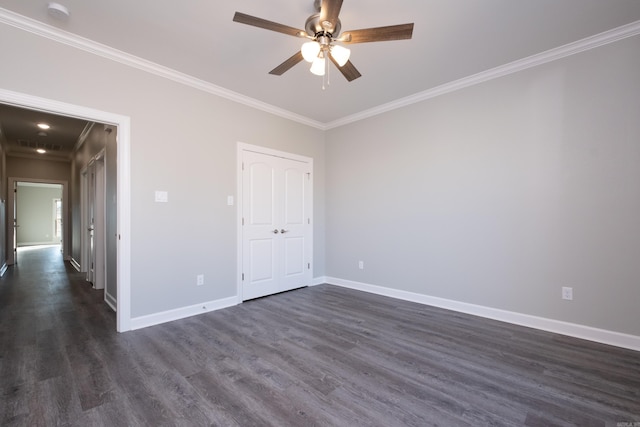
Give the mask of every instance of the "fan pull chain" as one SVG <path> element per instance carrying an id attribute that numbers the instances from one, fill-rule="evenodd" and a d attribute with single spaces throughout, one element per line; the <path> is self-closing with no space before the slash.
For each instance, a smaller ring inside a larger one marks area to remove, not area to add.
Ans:
<path id="1" fill-rule="evenodd" d="M 324 55 L 325 62 L 324 60 L 325 72 L 323 73 L 322 80 L 322 90 L 324 90 L 326 89 L 326 85 L 325 84 L 327 80 L 328 77 L 327 72 L 327 66 L 328 58 L 326 52 Z"/>

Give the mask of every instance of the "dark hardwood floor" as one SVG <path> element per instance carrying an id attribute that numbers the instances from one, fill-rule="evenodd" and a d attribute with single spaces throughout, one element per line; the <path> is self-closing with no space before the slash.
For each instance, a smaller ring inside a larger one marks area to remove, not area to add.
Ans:
<path id="1" fill-rule="evenodd" d="M 103 302 L 102 292 L 91 289 L 80 274 L 63 263 L 58 249 L 47 248 L 19 254 L 19 266 L 10 268 L 0 282 L 0 426 L 209 426 L 365 426 L 485 426 L 640 426 L 640 353 L 327 285 L 308 288 L 247 302 L 235 307 L 120 335 L 115 332 L 115 315 Z"/>

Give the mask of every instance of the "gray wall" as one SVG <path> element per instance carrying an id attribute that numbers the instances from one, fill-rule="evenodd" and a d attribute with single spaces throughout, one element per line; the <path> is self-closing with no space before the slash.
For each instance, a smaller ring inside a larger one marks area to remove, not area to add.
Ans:
<path id="1" fill-rule="evenodd" d="M 55 213 L 53 209 L 53 200 L 62 198 L 62 188 L 59 184 L 56 188 L 24 185 L 18 184 L 16 214 L 17 222 L 20 226 L 17 230 L 17 246 L 23 246 L 45 244 L 57 244 L 61 242 L 62 237 L 58 238 L 55 236 L 53 227 L 55 219 Z"/>
<path id="2" fill-rule="evenodd" d="M 227 196 L 236 193 L 236 146 L 239 141 L 313 157 L 315 166 L 314 193 L 314 275 L 324 276 L 324 135 L 322 131 L 263 112 L 40 37 L 0 23 L 0 40 L 12 40 L 3 44 L 3 62 L 13 66 L 0 68 L 0 86 L 6 89 L 128 116 L 131 120 L 131 313 L 135 317 L 233 296 L 236 292 L 236 206 L 226 206 Z M 154 203 L 154 190 L 169 191 L 169 204 Z M 196 287 L 196 274 L 205 274 L 205 285 Z M 42 70 L 47 70 L 47 79 L 42 79 Z"/>
<path id="3" fill-rule="evenodd" d="M 327 135 L 327 275 L 334 277 L 621 332 L 640 336 L 640 285 L 640 83 L 640 37 L 635 37 L 329 131 Z M 561 286 L 574 287 L 574 301 L 561 300 Z M 358 270 L 357 260 L 365 261 L 365 270 Z"/>

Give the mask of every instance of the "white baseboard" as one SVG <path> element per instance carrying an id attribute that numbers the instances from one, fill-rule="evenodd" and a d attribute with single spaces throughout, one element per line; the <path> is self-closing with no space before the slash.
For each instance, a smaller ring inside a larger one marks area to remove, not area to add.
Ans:
<path id="1" fill-rule="evenodd" d="M 567 322 L 550 319 L 467 303 L 410 292 L 331 277 L 324 277 L 324 283 L 394 298 L 442 308 L 473 315 L 564 335 L 638 351 L 640 351 L 640 336 L 636 336 Z"/>
<path id="2" fill-rule="evenodd" d="M 42 241 L 37 241 L 35 242 L 20 242 L 16 244 L 18 248 L 34 246 L 53 246 L 60 245 L 60 242 Z"/>
<path id="3" fill-rule="evenodd" d="M 238 300 L 237 296 L 206 302 L 185 307 L 133 318 L 131 320 L 131 330 L 139 329 L 163 323 L 181 319 L 192 316 L 230 307 L 238 304 Z"/>
<path id="4" fill-rule="evenodd" d="M 320 276 L 322 277 L 316 277 L 312 279 L 312 284 L 311 282 L 310 286 L 315 286 L 320 285 L 326 283 L 327 278 L 324 276 Z"/>
<path id="5" fill-rule="evenodd" d="M 105 291 L 104 295 L 104 299 L 107 305 L 115 312 L 117 312 L 117 301 L 113 296 L 109 294 Z"/>
<path id="6" fill-rule="evenodd" d="M 6 262 L 4 262 L 2 266 L 1 268 L 0 266 L 0 277 L 4 275 L 7 270 L 8 266 Z"/>
<path id="7" fill-rule="evenodd" d="M 70 258 L 69 263 L 79 272 L 81 272 L 81 267 L 79 263 L 73 258 Z"/>

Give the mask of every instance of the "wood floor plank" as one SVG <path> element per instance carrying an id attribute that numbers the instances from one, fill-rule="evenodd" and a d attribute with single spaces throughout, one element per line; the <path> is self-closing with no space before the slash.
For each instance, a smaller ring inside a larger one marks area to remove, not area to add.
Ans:
<path id="1" fill-rule="evenodd" d="M 82 275 L 63 262 L 56 248 L 19 253 L 20 262 L 0 279 L 0 426 L 184 426 L 201 425 L 224 426 L 480 426 L 611 426 L 640 422 L 640 353 L 440 309 L 327 285 L 316 286 L 250 301 L 234 307 L 119 335 L 115 330 L 115 313 L 105 305 L 102 292 L 91 288 Z"/>

